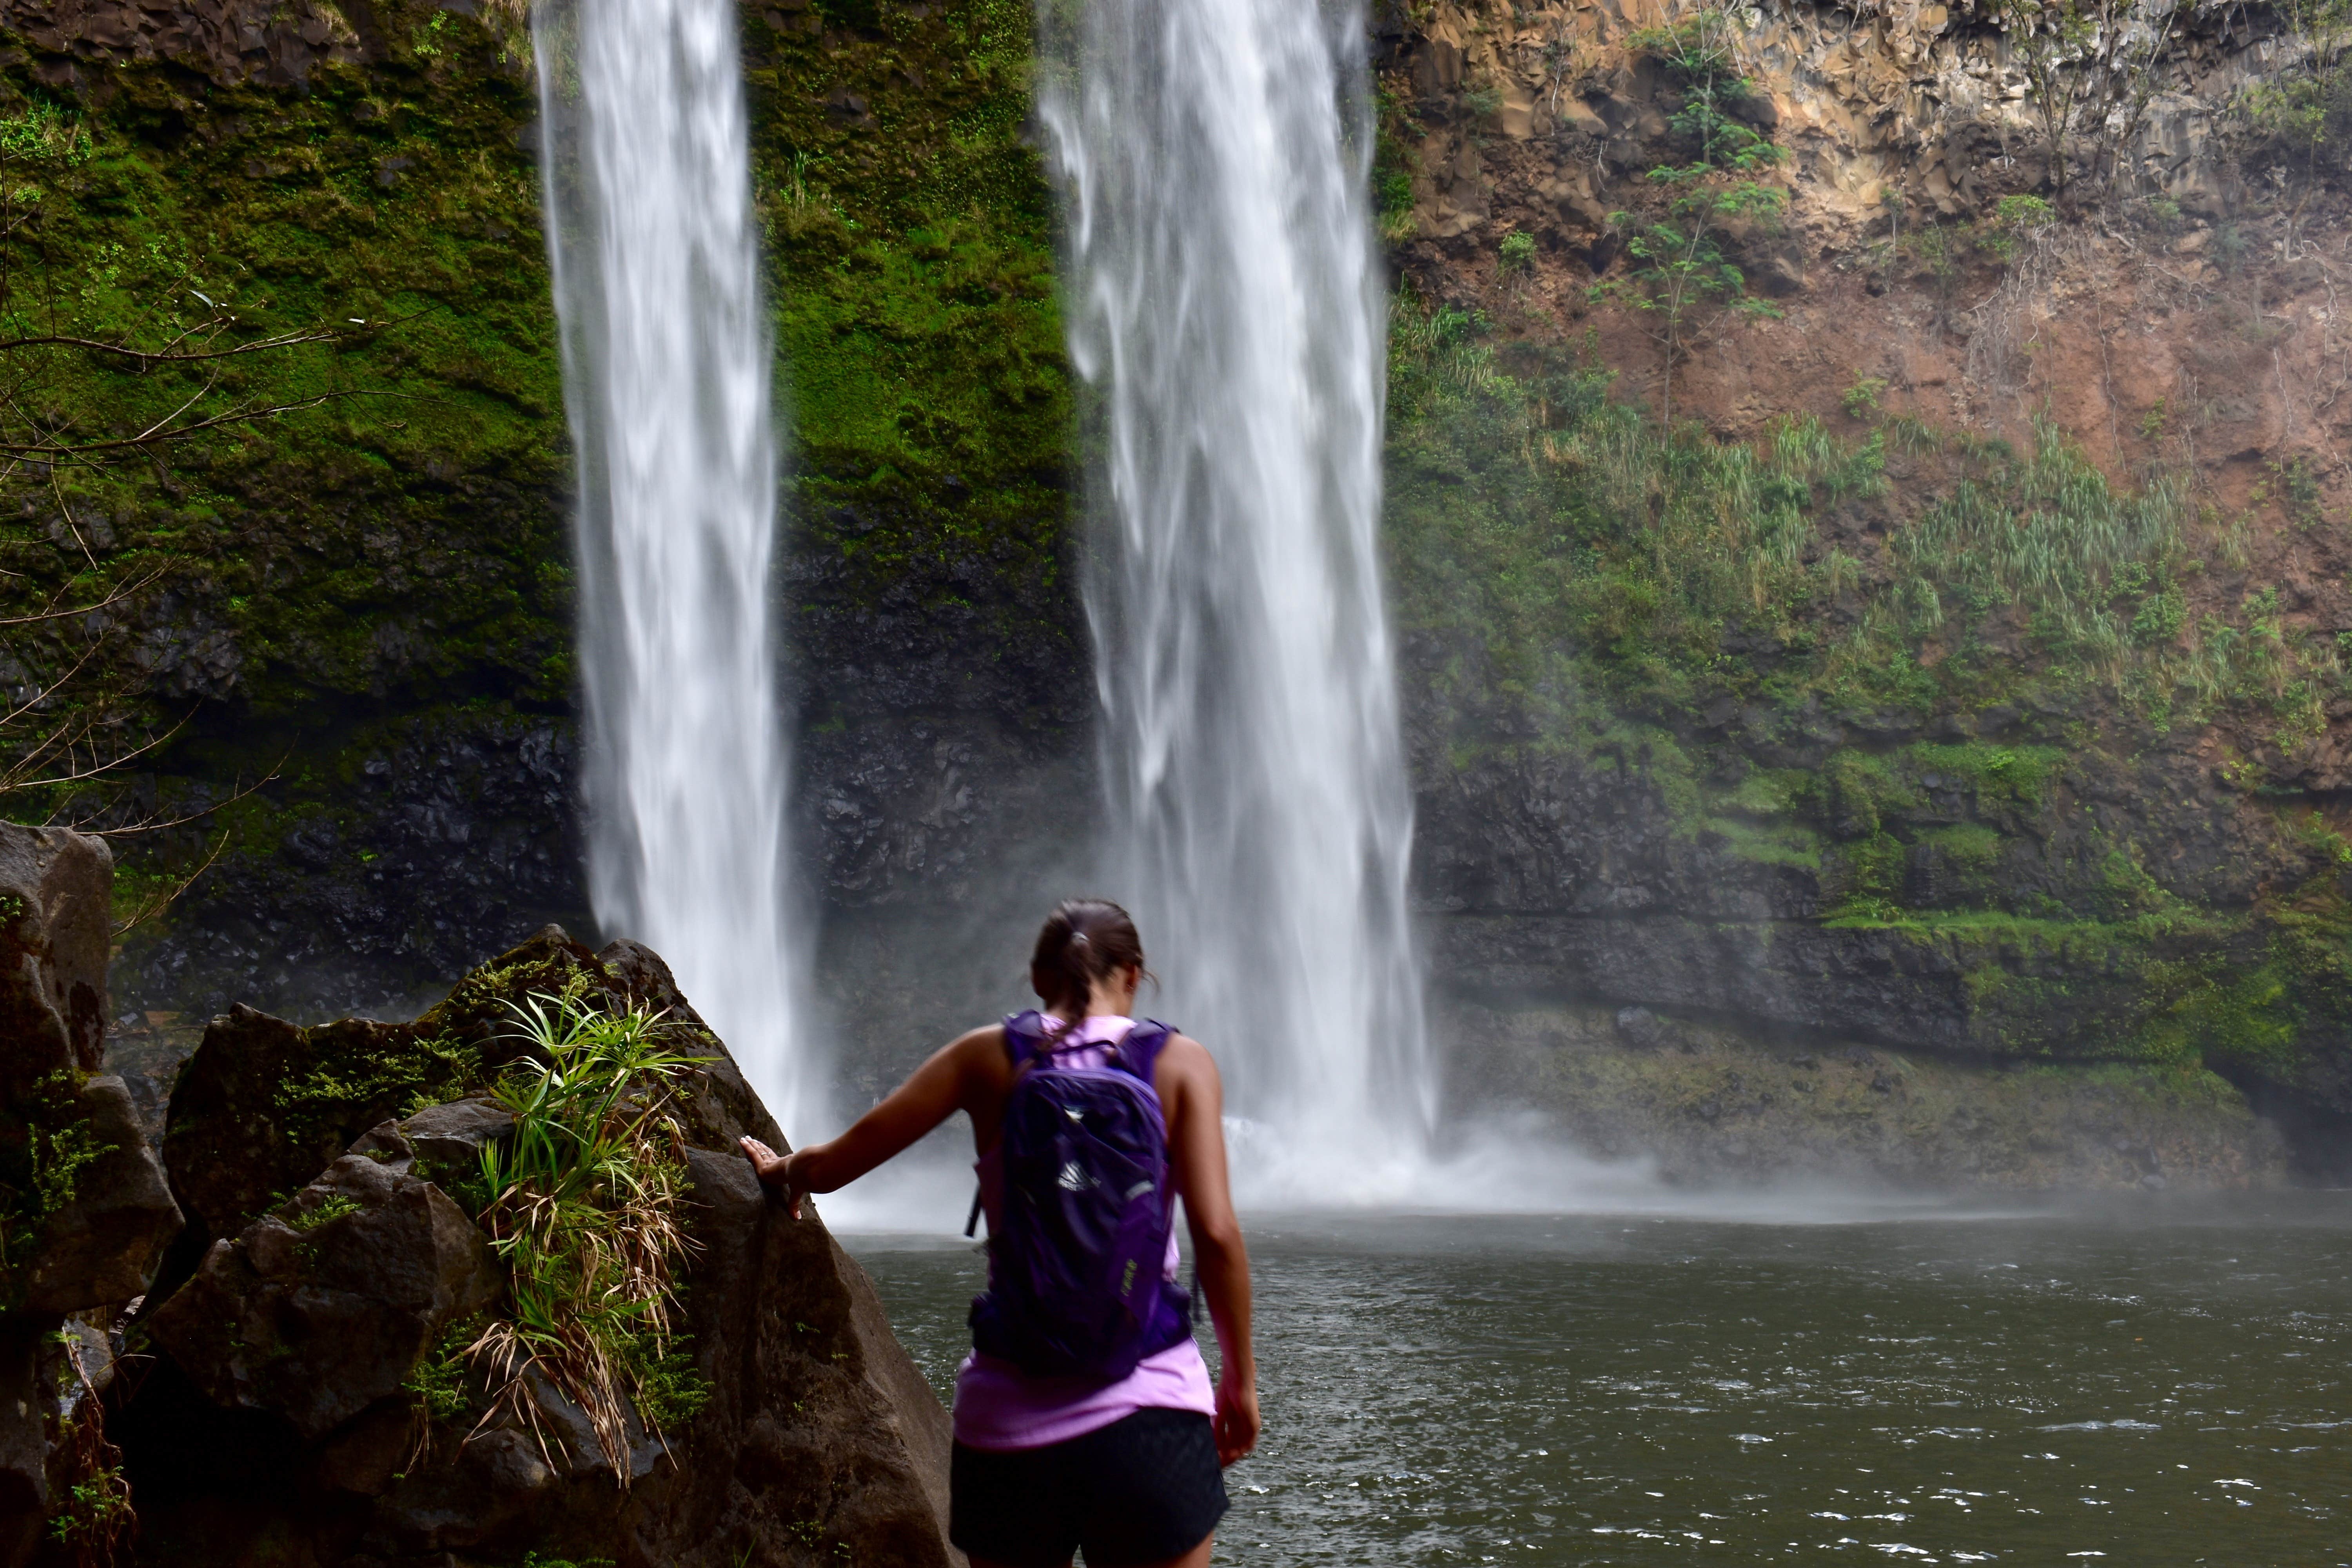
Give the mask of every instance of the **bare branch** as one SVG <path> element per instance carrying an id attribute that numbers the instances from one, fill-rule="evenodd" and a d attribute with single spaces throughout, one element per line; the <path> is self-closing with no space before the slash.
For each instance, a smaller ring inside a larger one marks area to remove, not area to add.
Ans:
<path id="1" fill-rule="evenodd" d="M 68 762 L 67 773 L 48 778 L 25 780 L 0 775 L 0 792 L 18 792 L 82 783 L 109 772 L 167 743 L 184 729 L 189 720 L 185 716 L 169 730 L 131 751 L 83 768 Z"/>
<path id="2" fill-rule="evenodd" d="M 346 335 L 331 330 L 310 330 L 284 334 L 218 351 L 184 351 L 168 348 L 160 352 L 142 351 L 121 344 L 68 336 L 33 336 L 0 339 L 0 353 L 46 346 L 76 347 L 107 353 L 147 363 L 178 363 L 223 359 L 295 347 L 307 343 L 339 341 Z M 182 334 L 175 342 L 184 342 L 201 327 Z M 224 323 L 211 322 L 204 325 L 217 326 Z"/>
<path id="3" fill-rule="evenodd" d="M 160 429 L 134 437 L 72 445 L 53 443 L 33 444 L 0 442 L 0 453 L 30 458 L 39 460 L 71 460 L 91 453 L 149 448 L 160 443 L 180 440 L 210 428 L 252 422 L 305 410 L 346 398 L 376 397 L 427 402 L 434 399 L 382 390 L 355 388 L 332 391 L 291 403 L 228 413 L 167 430 Z"/>
<path id="4" fill-rule="evenodd" d="M 128 918 L 113 925 L 113 933 L 119 936 L 159 914 L 179 898 L 215 863 L 226 847 L 231 831 L 224 827 L 201 863 L 184 877 L 176 879 L 147 901 Z"/>
<path id="5" fill-rule="evenodd" d="M 86 832 L 97 837 L 126 837 L 167 829 L 198 821 L 228 805 L 233 805 L 278 779 L 285 763 L 290 755 L 290 748 L 266 775 L 259 778 L 252 784 L 239 788 L 229 796 L 200 810 L 163 821 L 146 820 L 124 827 L 92 829 L 77 826 L 76 830 Z"/>
<path id="6" fill-rule="evenodd" d="M 100 601 L 68 609 L 54 609 L 32 615 L 0 619 L 0 626 L 26 625 L 80 616 L 119 603 L 160 578 L 171 564 L 167 562 L 135 581 L 116 590 Z"/>

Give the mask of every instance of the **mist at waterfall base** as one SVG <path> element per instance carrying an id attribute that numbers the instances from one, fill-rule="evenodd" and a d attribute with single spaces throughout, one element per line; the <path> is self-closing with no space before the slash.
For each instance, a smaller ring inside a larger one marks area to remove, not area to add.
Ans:
<path id="1" fill-rule="evenodd" d="M 797 1138 L 824 1125 L 822 1058 L 802 1019 L 801 940 L 785 891 L 787 768 L 771 596 L 779 472 L 771 407 L 772 354 L 761 285 L 735 10 L 730 0 L 541 0 L 532 16 L 544 134 L 549 248 L 562 341 L 566 406 L 577 455 L 580 640 L 589 742 L 590 891 L 599 923 L 663 953 L 698 1009 L 728 1043 L 784 1129 Z"/>

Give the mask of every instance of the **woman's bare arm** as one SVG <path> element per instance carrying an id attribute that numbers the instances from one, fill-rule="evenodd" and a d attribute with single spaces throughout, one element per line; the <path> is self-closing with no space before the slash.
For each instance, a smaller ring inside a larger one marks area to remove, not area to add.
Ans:
<path id="1" fill-rule="evenodd" d="M 894 1090 L 837 1138 L 780 1156 L 758 1140 L 747 1137 L 740 1141 L 761 1180 L 783 1194 L 795 1218 L 803 1194 L 835 1192 L 903 1152 L 969 1102 L 972 1089 L 991 1064 L 1003 1061 L 1003 1026 L 992 1026 L 969 1032 L 938 1051 Z"/>
<path id="2" fill-rule="evenodd" d="M 1230 1465 L 1255 1447 L 1260 1428 L 1252 1336 L 1252 1293 L 1244 1243 L 1232 1203 L 1222 1121 L 1222 1082 L 1213 1058 L 1200 1043 L 1180 1034 L 1164 1047 L 1155 1077 L 1168 1115 L 1173 1184 L 1184 1202 L 1199 1285 L 1204 1294 L 1222 1352 L 1223 1368 L 1216 1400 L 1215 1435 L 1221 1463 Z"/>

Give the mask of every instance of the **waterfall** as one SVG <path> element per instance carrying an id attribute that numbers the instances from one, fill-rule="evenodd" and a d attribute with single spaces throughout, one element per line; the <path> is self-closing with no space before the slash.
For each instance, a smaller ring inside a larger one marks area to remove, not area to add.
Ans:
<path id="1" fill-rule="evenodd" d="M 730 0 L 541 0 L 533 19 L 544 138 L 548 232 L 578 479 L 579 643 L 589 741 L 590 892 L 602 926 L 646 941 L 669 962 L 684 992 L 730 1047 L 788 1133 L 804 1135 L 820 1121 L 821 1079 L 800 1016 L 803 942 L 785 891 L 786 742 L 782 728 L 771 584 L 779 476 L 771 406 L 772 348 L 761 289 L 735 11 Z"/>
<path id="2" fill-rule="evenodd" d="M 1069 345 L 1078 371 L 1100 394 L 1104 437 L 1087 603 L 1097 643 L 1114 886 L 1130 902 L 1168 992 L 1154 1008 L 1211 1044 L 1226 1073 L 1243 1184 L 1276 1200 L 1386 1197 L 1371 1159 L 1395 1173 L 1418 1162 L 1433 1110 L 1418 959 L 1406 905 L 1412 817 L 1377 554 L 1385 305 L 1369 216 L 1370 103 L 1360 8 L 1297 0 L 1043 0 L 1040 107 L 1065 204 Z"/>

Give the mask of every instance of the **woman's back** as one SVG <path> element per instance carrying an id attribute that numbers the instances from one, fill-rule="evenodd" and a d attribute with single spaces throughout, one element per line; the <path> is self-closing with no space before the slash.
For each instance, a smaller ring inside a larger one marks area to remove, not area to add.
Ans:
<path id="1" fill-rule="evenodd" d="M 1082 1547 L 1090 1563 L 1204 1565 L 1226 1500 L 1217 1470 L 1250 1451 L 1258 1435 L 1247 1260 L 1230 1194 L 1223 1135 L 1222 1082 L 1207 1049 L 1184 1035 L 1169 1033 L 1148 1068 L 1161 1121 L 1139 1168 L 1159 1190 L 1158 1206 L 1131 1205 L 1145 1188 L 1122 1184 L 1124 1208 L 1167 1226 L 1180 1199 L 1194 1252 L 1196 1279 L 1223 1347 L 1223 1372 L 1213 1390 L 1185 1315 L 1114 1353 L 1070 1350 L 1070 1338 L 992 1332 L 990 1301 L 1013 1279 L 999 1276 L 1001 1237 L 1049 1247 L 1023 1257 L 1026 1304 L 1010 1289 L 1015 1331 L 1030 1306 L 1057 1307 L 1093 1265 L 1161 1256 L 1160 1304 L 1187 1300 L 1174 1283 L 1178 1250 L 1171 1230 L 1150 1229 L 1149 1250 L 1116 1254 L 1122 1242 L 1085 1223 L 1066 1226 L 1059 1239 L 1026 1236 L 1012 1211 L 1055 1207 L 1056 1181 L 1095 1182 L 1082 1156 L 1058 1166 L 1034 1157 L 1026 1130 L 1006 1146 L 1006 1114 L 1024 1073 L 1104 1069 L 1133 1026 L 1131 1003 L 1145 974 L 1139 942 L 1125 911 L 1100 900 L 1069 900 L 1057 908 L 1038 938 L 1030 975 L 1049 1014 L 972 1030 L 947 1045 L 839 1138 L 781 1157 L 751 1139 L 744 1143 L 762 1181 L 781 1189 L 795 1216 L 802 1192 L 831 1192 L 905 1150 L 959 1110 L 971 1117 L 982 1206 L 991 1219 L 992 1292 L 974 1306 L 976 1340 L 1013 1355 L 976 1349 L 958 1374 L 950 1535 L 980 1568 L 1008 1562 L 1066 1562 Z M 1113 1268 L 1121 1302 L 1137 1281 Z M 1038 1141 L 1058 1131 L 1046 1116 Z"/>

